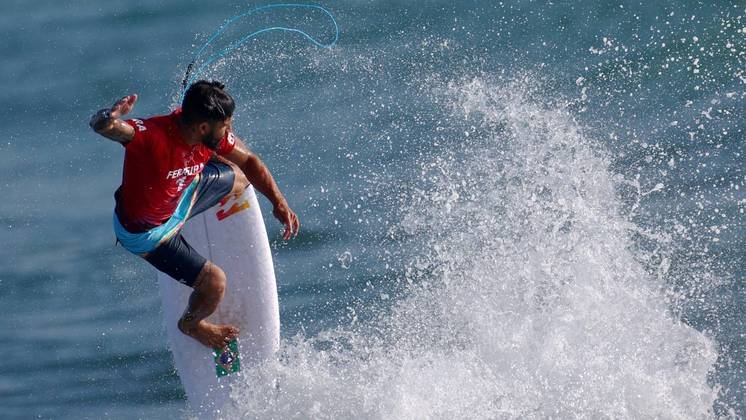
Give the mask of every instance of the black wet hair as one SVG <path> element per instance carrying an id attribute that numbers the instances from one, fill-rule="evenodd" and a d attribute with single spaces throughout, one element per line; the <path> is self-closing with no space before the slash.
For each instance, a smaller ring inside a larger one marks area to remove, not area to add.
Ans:
<path id="1" fill-rule="evenodd" d="M 226 92 L 223 84 L 217 81 L 213 81 L 199 80 L 191 85 L 186 92 L 182 104 L 182 114 L 185 121 L 190 124 L 194 123 L 223 121 L 232 116 L 235 109 L 235 103 L 231 95 Z"/>

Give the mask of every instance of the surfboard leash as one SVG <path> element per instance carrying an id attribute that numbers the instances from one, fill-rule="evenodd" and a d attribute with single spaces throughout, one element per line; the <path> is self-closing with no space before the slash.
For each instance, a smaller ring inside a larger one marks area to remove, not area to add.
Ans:
<path id="1" fill-rule="evenodd" d="M 277 3 L 257 7 L 246 12 L 234 16 L 225 21 L 209 38 L 196 53 L 187 67 L 184 78 L 182 82 L 182 91 L 181 100 L 183 101 L 185 93 L 187 88 L 204 69 L 213 63 L 229 54 L 253 38 L 261 34 L 273 31 L 279 31 L 297 33 L 303 36 L 317 47 L 329 49 L 335 46 L 339 38 L 339 27 L 336 20 L 330 11 L 322 6 L 313 4 L 287 3 Z M 205 50 L 232 25 L 238 20 L 255 13 L 266 10 L 279 8 L 299 8 L 320 10 L 330 18 L 335 28 L 335 34 L 333 40 L 327 43 L 320 41 L 301 29 L 279 26 L 266 27 L 248 34 L 233 42 L 223 49 L 205 59 L 203 63 L 194 71 L 194 68 Z"/>

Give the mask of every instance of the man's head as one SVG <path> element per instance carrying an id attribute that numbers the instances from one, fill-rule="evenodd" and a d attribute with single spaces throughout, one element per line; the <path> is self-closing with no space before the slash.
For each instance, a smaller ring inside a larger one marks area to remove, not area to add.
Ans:
<path id="1" fill-rule="evenodd" d="M 182 120 L 200 139 L 203 144 L 212 150 L 216 149 L 220 141 L 225 135 L 230 126 L 235 104 L 233 98 L 224 90 L 225 86 L 221 83 L 216 81 L 208 82 L 203 79 L 192 84 L 186 92 L 182 104 Z"/>

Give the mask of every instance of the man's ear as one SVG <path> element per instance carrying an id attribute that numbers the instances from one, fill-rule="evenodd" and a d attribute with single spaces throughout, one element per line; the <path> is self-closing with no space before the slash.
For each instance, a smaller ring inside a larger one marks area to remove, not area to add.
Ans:
<path id="1" fill-rule="evenodd" d="M 207 122 L 201 122 L 203 123 L 199 123 L 197 127 L 198 133 L 202 136 L 206 135 L 206 134 L 210 133 L 211 129 L 210 124 Z"/>

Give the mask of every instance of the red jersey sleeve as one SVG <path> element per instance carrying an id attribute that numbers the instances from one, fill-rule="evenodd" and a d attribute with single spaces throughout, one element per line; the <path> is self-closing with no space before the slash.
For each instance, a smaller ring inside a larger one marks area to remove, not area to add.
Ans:
<path id="1" fill-rule="evenodd" d="M 224 156 L 230 153 L 235 148 L 235 144 L 236 138 L 232 132 L 228 131 L 226 135 L 220 142 L 216 151 L 218 155 Z"/>
<path id="2" fill-rule="evenodd" d="M 139 144 L 143 142 L 147 136 L 151 135 L 150 134 L 145 121 L 140 119 L 129 119 L 124 121 L 135 129 L 135 133 L 133 139 L 129 142 L 122 145 L 126 148 L 132 144 Z"/>

